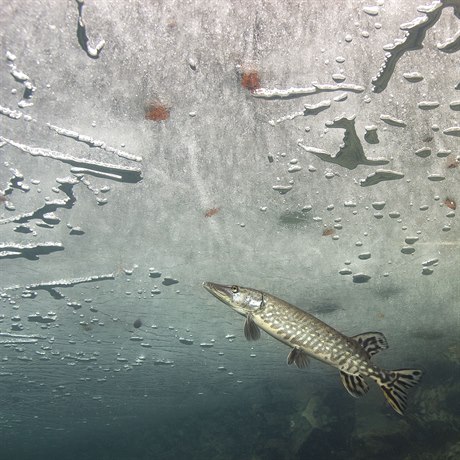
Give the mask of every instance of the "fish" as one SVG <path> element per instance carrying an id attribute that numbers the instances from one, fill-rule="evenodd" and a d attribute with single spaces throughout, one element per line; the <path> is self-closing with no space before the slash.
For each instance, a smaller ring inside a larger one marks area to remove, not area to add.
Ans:
<path id="1" fill-rule="evenodd" d="M 209 282 L 204 282 L 203 287 L 218 299 L 246 318 L 244 325 L 244 334 L 247 340 L 253 341 L 259 339 L 261 329 L 271 336 L 290 347 L 287 359 L 288 366 L 294 364 L 299 368 L 307 368 L 311 357 L 338 369 L 342 383 L 351 396 L 360 397 L 366 394 L 370 388 L 364 378 L 371 379 L 380 387 L 388 403 L 398 414 L 403 415 L 407 407 L 407 389 L 413 387 L 419 383 L 424 372 L 419 369 L 405 369 L 387 370 L 379 367 L 371 361 L 372 356 L 388 348 L 388 343 L 382 332 L 367 332 L 350 337 L 343 334 L 307 312 L 273 295 L 256 289 L 232 285 L 226 285 Z"/>

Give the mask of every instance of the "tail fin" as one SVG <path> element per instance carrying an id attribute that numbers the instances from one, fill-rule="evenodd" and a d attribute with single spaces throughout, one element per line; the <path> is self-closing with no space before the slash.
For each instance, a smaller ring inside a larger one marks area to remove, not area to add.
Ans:
<path id="1" fill-rule="evenodd" d="M 388 402 L 391 406 L 398 414 L 403 415 L 407 405 L 407 398 L 406 389 L 414 386 L 418 384 L 423 374 L 421 370 L 413 369 L 400 369 L 392 371 L 383 371 L 381 376 L 377 377 L 376 380 L 383 392 Z"/>

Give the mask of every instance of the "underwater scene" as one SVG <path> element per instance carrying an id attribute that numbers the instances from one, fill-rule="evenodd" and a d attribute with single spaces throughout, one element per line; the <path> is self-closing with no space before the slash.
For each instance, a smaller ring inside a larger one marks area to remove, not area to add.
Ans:
<path id="1" fill-rule="evenodd" d="M 183 2 L 178 0 L 0 0 L 0 460 L 387 460 L 460 460 L 460 231 L 455 213 L 460 194 L 460 0 L 381 0 L 224 0 Z"/>

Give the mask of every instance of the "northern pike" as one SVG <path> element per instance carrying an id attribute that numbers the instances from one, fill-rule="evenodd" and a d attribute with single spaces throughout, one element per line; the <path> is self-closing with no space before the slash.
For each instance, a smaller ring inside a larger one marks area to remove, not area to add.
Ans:
<path id="1" fill-rule="evenodd" d="M 368 332 L 349 337 L 341 333 L 312 315 L 270 294 L 254 289 L 231 285 L 222 285 L 205 281 L 203 287 L 221 301 L 246 318 L 244 326 L 244 334 L 247 340 L 259 340 L 261 329 L 291 348 L 286 362 L 290 365 L 294 363 L 300 369 L 308 366 L 310 356 L 339 369 L 341 380 L 347 391 L 354 397 L 361 397 L 370 389 L 364 377 L 372 379 L 380 386 L 388 403 L 398 414 L 403 415 L 407 405 L 406 389 L 415 386 L 422 378 L 422 371 L 417 369 L 384 370 L 371 362 L 371 357 L 380 351 L 389 348 L 385 335 L 379 332 Z"/>

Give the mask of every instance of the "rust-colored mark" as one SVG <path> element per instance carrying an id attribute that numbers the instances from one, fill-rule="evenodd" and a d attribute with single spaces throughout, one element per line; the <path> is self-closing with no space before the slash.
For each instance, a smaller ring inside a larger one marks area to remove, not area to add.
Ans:
<path id="1" fill-rule="evenodd" d="M 448 169 L 455 168 L 457 168 L 459 164 L 459 162 L 458 160 L 454 158 L 450 158 L 448 161 L 447 166 Z"/>
<path id="2" fill-rule="evenodd" d="M 329 227 L 328 227 L 324 229 L 322 233 L 322 236 L 331 236 L 335 234 L 335 233 L 334 229 L 333 229 Z"/>
<path id="3" fill-rule="evenodd" d="M 177 20 L 174 18 L 170 18 L 167 22 L 167 28 L 171 30 L 174 29 L 176 29 L 178 24 L 177 25 Z"/>
<path id="4" fill-rule="evenodd" d="M 215 207 L 217 208 L 212 208 L 206 211 L 205 216 L 207 218 L 211 217 L 218 213 L 220 210 L 220 208 L 219 208 Z"/>
<path id="5" fill-rule="evenodd" d="M 170 108 L 160 102 L 156 101 L 148 104 L 145 109 L 145 119 L 155 121 L 163 121 L 168 119 L 170 115 Z"/>
<path id="6" fill-rule="evenodd" d="M 377 314 L 377 318 L 382 319 L 386 316 L 382 313 L 380 312 L 378 313 Z"/>
<path id="7" fill-rule="evenodd" d="M 457 209 L 456 208 L 456 202 L 451 198 L 447 197 L 444 202 L 445 205 L 449 208 L 453 210 Z"/>
<path id="8" fill-rule="evenodd" d="M 8 199 L 4 194 L 0 193 L 0 203 L 3 203 L 8 201 Z"/>
<path id="9" fill-rule="evenodd" d="M 254 70 L 249 70 L 251 71 L 244 71 L 241 76 L 241 83 L 242 87 L 251 91 L 251 92 L 261 87 L 260 80 L 260 78 L 258 72 Z"/>

